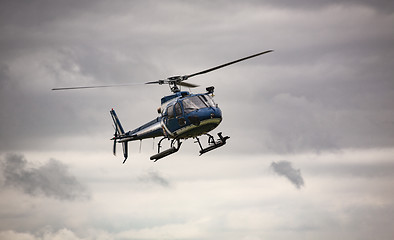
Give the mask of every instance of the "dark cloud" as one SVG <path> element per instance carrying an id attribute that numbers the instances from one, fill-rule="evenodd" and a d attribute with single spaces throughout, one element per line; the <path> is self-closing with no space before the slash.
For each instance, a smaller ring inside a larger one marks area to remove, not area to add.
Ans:
<path id="1" fill-rule="evenodd" d="M 301 0 L 297 1 L 285 0 L 279 0 L 274 1 L 270 0 L 263 1 L 253 1 L 253 2 L 267 5 L 280 6 L 284 8 L 289 8 L 308 9 L 317 10 L 324 7 L 331 6 L 339 6 L 337 5 L 348 6 L 363 5 L 369 7 L 382 11 L 390 12 L 394 11 L 394 5 L 393 1 L 387 0 L 376 0 L 378 1 L 370 0 L 315 0 L 317 1 L 311 0 Z"/>
<path id="2" fill-rule="evenodd" d="M 162 96 L 169 93 L 167 86 L 146 86 L 134 88 L 68 92 L 50 92 L 53 87 L 151 81 L 179 74 L 189 74 L 260 51 L 273 48 L 275 52 L 190 80 L 202 87 L 193 91 L 198 92 L 210 85 L 216 86 L 216 101 L 223 111 L 224 119 L 218 130 L 232 137 L 229 145 L 215 153 L 219 160 L 225 155 L 242 154 L 245 159 L 243 169 L 256 167 L 248 164 L 251 154 L 320 152 L 324 157 L 326 152 L 394 147 L 394 100 L 393 1 L 377 0 L 316 0 L 182 1 L 167 1 L 161 4 L 156 1 L 66 1 L 40 0 L 34 1 L 4 0 L 0 9 L 0 152 L 54 151 L 83 152 L 71 160 L 78 164 L 92 151 L 111 150 L 112 122 L 108 112 L 112 107 L 116 109 L 125 128 L 132 129 L 154 118 Z M 84 162 L 92 189 L 98 197 L 87 205 L 78 201 L 53 201 L 52 198 L 70 200 L 85 198 L 87 191 L 65 165 L 53 159 L 38 166 L 19 155 L 4 156 L 1 160 L 0 183 L 12 191 L 4 190 L 1 207 L 2 229 L 7 229 L 6 221 L 15 222 L 14 226 L 35 222 L 29 229 L 37 229 L 49 223 L 60 227 L 77 226 L 83 230 L 99 227 L 104 231 L 110 229 L 106 238 L 127 226 L 138 225 L 144 228 L 133 238 L 163 235 L 158 225 L 154 227 L 155 235 L 145 235 L 147 222 L 152 225 L 159 219 L 168 222 L 173 230 L 174 215 L 194 220 L 202 219 L 192 227 L 206 233 L 193 238 L 220 238 L 221 234 L 210 230 L 236 228 L 230 235 L 241 240 L 240 232 L 263 236 L 269 231 L 278 239 L 285 238 L 290 228 L 278 232 L 278 226 L 301 222 L 299 226 L 313 226 L 299 231 L 290 230 L 296 239 L 312 232 L 315 239 L 357 239 L 367 236 L 390 239 L 380 234 L 393 234 L 383 227 L 392 222 L 386 203 L 391 203 L 391 180 L 393 165 L 378 162 L 360 166 L 357 158 L 346 166 L 347 158 L 333 166 L 316 161 L 303 164 L 302 173 L 313 177 L 314 185 L 325 187 L 328 191 L 312 188 L 304 194 L 305 212 L 302 204 L 294 208 L 294 198 L 274 188 L 260 196 L 263 201 L 274 195 L 275 208 L 270 205 L 251 211 L 251 201 L 261 205 L 251 187 L 234 200 L 231 193 L 240 191 L 229 169 L 211 166 L 211 172 L 221 171 L 230 181 L 206 183 L 206 171 L 199 172 L 187 167 L 168 162 L 164 165 L 179 176 L 178 180 L 199 179 L 191 184 L 179 184 L 176 189 L 170 188 L 175 184 L 164 173 L 164 168 L 130 175 L 128 168 L 108 161 L 106 154 L 99 154 L 98 160 L 91 164 Z M 276 175 L 285 177 L 299 189 L 305 184 L 301 172 L 285 160 L 270 164 Z M 130 182 L 123 180 L 118 190 L 107 176 L 94 174 L 100 165 L 118 179 L 125 173 L 135 186 L 130 206 Z M 352 218 L 342 206 L 347 204 L 366 210 Z M 223 213 L 234 216 L 237 221 L 222 220 Z M 194 145 L 192 154 L 184 156 L 188 161 L 196 158 Z M 346 195 L 333 189 L 342 187 L 345 182 Z M 256 225 L 266 221 L 271 222 L 266 229 Z M 354 223 L 354 227 L 342 226 L 343 221 Z M 190 232 L 189 226 L 182 226 L 181 232 Z M 22 227 L 13 227 L 14 231 L 27 232 Z M 212 228 L 212 222 L 221 222 L 220 227 Z M 26 204 L 20 194 L 33 201 Z M 366 231 L 361 234 L 354 230 L 360 227 Z M 248 211 L 239 216 L 241 207 Z M 369 210 L 368 206 L 377 204 L 377 208 Z M 157 204 L 161 199 L 166 207 Z M 222 185 L 223 192 L 215 190 Z M 182 152 L 189 151 L 186 144 Z M 251 232 L 252 228 L 261 232 Z"/>
<path id="3" fill-rule="evenodd" d="M 51 159 L 43 165 L 37 166 L 27 161 L 22 155 L 13 154 L 9 154 L 2 158 L 0 160 L 1 173 L 4 180 L 4 186 L 14 188 L 21 190 L 25 193 L 34 196 L 44 196 L 57 199 L 64 200 L 86 199 L 90 197 L 85 187 L 74 176 L 69 173 L 68 167 L 59 161 Z"/>
<path id="4" fill-rule="evenodd" d="M 391 1 L 293 1 L 248 1 L 229 4 L 224 1 L 206 1 L 190 4 L 180 1 L 171 1 L 163 5 L 150 1 L 140 1 L 108 3 L 104 1 L 72 1 L 65 3 L 58 1 L 5 1 L 0 10 L 0 28 L 2 35 L 0 42 L 0 100 L 2 105 L 0 131 L 0 150 L 5 152 L 44 149 L 69 149 L 81 146 L 97 148 L 96 144 L 92 144 L 93 134 L 103 133 L 96 140 L 111 134 L 111 122 L 107 111 L 114 106 L 121 113 L 125 127 L 131 129 L 153 118 L 161 96 L 168 93 L 168 88 L 156 86 L 72 92 L 49 92 L 52 87 L 150 81 L 178 74 L 189 74 L 266 49 L 274 48 L 275 52 L 195 79 L 197 84 L 217 86 L 217 101 L 225 114 L 224 131 L 233 132 L 234 141 L 239 141 L 232 149 L 241 148 L 245 151 L 283 152 L 328 151 L 347 148 L 393 147 L 393 81 L 393 51 L 392 16 L 386 12 L 378 13 L 373 9 L 391 8 Z M 89 142 L 72 145 L 72 138 L 90 138 Z M 239 128 L 239 121 L 247 121 L 249 129 Z"/>
<path id="5" fill-rule="evenodd" d="M 271 166 L 272 168 L 277 174 L 285 177 L 299 189 L 303 186 L 304 186 L 304 182 L 300 169 L 295 169 L 290 162 L 286 161 L 281 161 L 277 163 L 272 161 Z"/>
<path id="6" fill-rule="evenodd" d="M 156 171 L 150 170 L 145 173 L 138 178 L 139 181 L 147 183 L 150 183 L 164 187 L 169 187 L 171 183 L 158 172 Z"/>

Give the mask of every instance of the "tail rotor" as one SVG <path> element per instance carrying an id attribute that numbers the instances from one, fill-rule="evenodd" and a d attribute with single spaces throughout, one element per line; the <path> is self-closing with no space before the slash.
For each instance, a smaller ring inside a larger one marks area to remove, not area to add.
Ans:
<path id="1" fill-rule="evenodd" d="M 115 131 L 114 136 L 111 140 L 115 141 L 114 142 L 113 149 L 113 154 L 116 155 L 116 145 L 118 142 L 116 141 L 122 142 L 123 154 L 125 158 L 123 162 L 124 164 L 128 157 L 128 146 L 127 139 L 125 142 L 124 138 L 127 137 L 123 128 L 114 110 L 115 109 L 111 109 L 110 113 L 113 120 Z"/>

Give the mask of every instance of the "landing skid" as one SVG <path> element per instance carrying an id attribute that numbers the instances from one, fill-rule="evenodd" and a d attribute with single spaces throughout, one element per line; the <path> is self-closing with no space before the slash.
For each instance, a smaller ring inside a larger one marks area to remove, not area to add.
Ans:
<path id="1" fill-rule="evenodd" d="M 226 141 L 231 137 L 227 136 L 223 137 L 221 132 L 220 132 L 216 135 L 218 135 L 219 139 L 215 140 L 213 136 L 209 134 L 204 134 L 209 137 L 208 138 L 208 147 L 204 148 L 201 143 L 200 138 L 196 137 L 195 136 L 197 144 L 198 143 L 201 150 L 199 152 L 201 157 L 202 153 L 203 154 L 213 150 L 222 146 L 226 144 Z M 162 151 L 160 151 L 162 147 L 161 144 L 164 139 L 171 140 L 165 137 L 158 142 L 158 153 L 150 157 L 150 160 L 152 160 L 155 162 L 162 158 L 163 158 L 176 152 L 179 150 L 182 143 L 179 139 L 172 139 L 171 141 L 170 148 L 166 150 Z"/>
<path id="2" fill-rule="evenodd" d="M 181 143 L 179 139 L 172 139 L 171 142 L 171 147 L 168 149 L 161 152 L 160 151 L 161 147 L 161 143 L 164 139 L 168 139 L 164 137 L 158 143 L 158 153 L 150 157 L 150 160 L 152 160 L 155 162 L 162 158 L 174 153 L 178 151 L 181 145 Z"/>
<path id="3" fill-rule="evenodd" d="M 203 154 L 213 150 L 222 146 L 226 144 L 226 141 L 231 137 L 227 136 L 223 137 L 222 135 L 222 131 L 217 134 L 219 137 L 220 138 L 215 141 L 215 140 L 213 136 L 209 134 L 204 134 L 208 136 L 208 147 L 204 148 L 203 147 L 201 143 L 199 138 L 197 136 L 196 139 L 198 141 L 196 141 L 199 145 L 201 150 L 199 152 L 201 157 L 202 153 Z"/>

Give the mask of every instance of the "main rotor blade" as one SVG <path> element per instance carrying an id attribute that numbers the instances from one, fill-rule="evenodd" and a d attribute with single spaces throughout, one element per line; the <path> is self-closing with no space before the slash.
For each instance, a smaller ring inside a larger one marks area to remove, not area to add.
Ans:
<path id="1" fill-rule="evenodd" d="M 191 84 L 193 83 L 182 82 L 178 82 L 177 85 L 182 86 L 188 87 L 191 88 L 199 87 L 201 85 Z"/>
<path id="2" fill-rule="evenodd" d="M 183 86 L 191 88 L 199 87 L 201 85 L 198 85 L 190 83 L 182 82 L 182 80 L 176 80 L 172 81 L 168 80 L 159 80 L 157 81 L 152 81 L 144 83 L 146 84 L 159 84 L 159 85 L 171 83 L 181 86 Z"/>
<path id="3" fill-rule="evenodd" d="M 166 80 L 159 80 L 155 81 L 146 82 L 143 84 L 157 84 L 161 85 L 166 83 L 167 85 L 168 81 Z"/>
<path id="4" fill-rule="evenodd" d="M 269 50 L 262 52 L 246 57 L 240 59 L 227 63 L 211 68 L 206 70 L 189 75 L 184 76 L 186 81 L 187 77 L 188 78 L 198 75 L 204 74 L 221 68 L 237 63 L 251 58 L 256 57 L 260 55 L 268 53 L 274 51 L 272 50 Z"/>
<path id="5" fill-rule="evenodd" d="M 84 86 L 70 87 L 56 88 L 51 89 L 53 90 L 69 90 L 84 89 L 101 88 L 118 87 L 127 86 L 140 85 L 142 84 L 136 83 L 129 83 L 131 84 L 126 84 L 110 85 L 93 86 Z"/>

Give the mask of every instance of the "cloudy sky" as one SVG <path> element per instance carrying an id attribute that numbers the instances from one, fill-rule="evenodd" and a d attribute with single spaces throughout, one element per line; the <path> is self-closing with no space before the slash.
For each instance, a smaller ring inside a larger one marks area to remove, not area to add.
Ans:
<path id="1" fill-rule="evenodd" d="M 392 1 L 318 0 L 200 1 L 20 1 L 0 1 L 0 239 L 76 239 L 231 239 L 251 240 L 274 239 L 393 239 L 394 205 L 394 60 L 394 5 Z M 142 142 L 141 153 L 139 143 L 131 143 L 129 160 L 122 166 L 122 156 L 113 157 L 111 139 L 113 131 L 109 110 L 114 107 L 125 128 L 131 130 L 156 117 L 161 97 L 169 93 L 167 86 L 138 86 L 121 88 L 54 92 L 50 90 L 55 87 L 151 82 L 175 75 L 191 74 L 214 66 L 269 49 L 274 52 L 189 80 L 202 86 L 192 92 L 205 91 L 205 87 L 215 85 L 215 99 L 223 112 L 224 120 L 215 132 L 221 131 L 230 137 L 227 145 L 200 157 L 194 140 L 186 141 L 178 153 L 154 163 L 149 160 L 157 141 L 147 140 Z"/>

